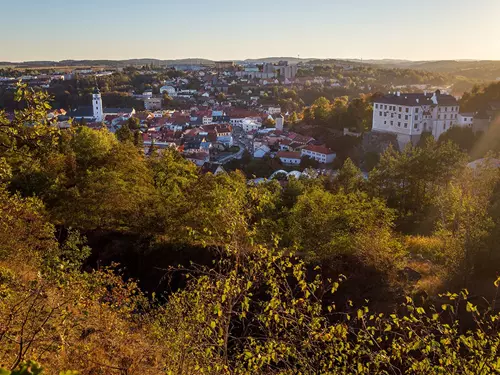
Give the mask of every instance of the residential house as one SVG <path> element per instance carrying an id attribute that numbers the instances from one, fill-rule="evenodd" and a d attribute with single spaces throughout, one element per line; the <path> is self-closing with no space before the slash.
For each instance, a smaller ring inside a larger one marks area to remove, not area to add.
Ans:
<path id="1" fill-rule="evenodd" d="M 223 173 L 225 173 L 225 170 L 221 164 L 215 163 L 205 162 L 201 168 L 201 172 L 204 174 L 208 173 L 212 173 L 213 175 L 217 175 Z"/>
<path id="2" fill-rule="evenodd" d="M 336 157 L 336 154 L 331 150 L 324 146 L 309 145 L 301 150 L 301 157 L 307 157 L 312 158 L 320 163 L 327 164 L 332 163 Z"/>
<path id="3" fill-rule="evenodd" d="M 276 155 L 277 159 L 278 157 L 282 163 L 286 165 L 299 165 L 301 161 L 301 153 L 299 152 L 279 151 Z"/>
<path id="4" fill-rule="evenodd" d="M 177 96 L 177 91 L 174 86 L 165 85 L 167 86 L 162 86 L 160 89 L 160 93 L 163 94 L 167 94 L 172 98 Z"/>
<path id="5" fill-rule="evenodd" d="M 256 158 L 262 158 L 270 152 L 270 148 L 267 145 L 263 144 L 257 146 L 257 144 L 254 145 L 254 150 L 253 157 Z"/>
<path id="6" fill-rule="evenodd" d="M 145 99 L 144 100 L 144 106 L 146 110 L 151 111 L 161 110 L 162 108 L 162 98 L 158 97 L 150 97 Z"/>
<path id="7" fill-rule="evenodd" d="M 200 167 L 202 167 L 204 164 L 209 162 L 209 153 L 205 152 L 196 152 L 192 153 L 186 154 L 183 156 L 188 160 L 192 162 L 196 165 Z"/>
<path id="8" fill-rule="evenodd" d="M 457 121 L 457 125 L 463 127 L 472 127 L 474 122 L 474 113 L 459 113 L 458 116 Z"/>

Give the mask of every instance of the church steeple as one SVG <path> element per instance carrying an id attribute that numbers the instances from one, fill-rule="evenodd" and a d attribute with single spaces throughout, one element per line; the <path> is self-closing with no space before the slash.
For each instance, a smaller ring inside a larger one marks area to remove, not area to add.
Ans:
<path id="1" fill-rule="evenodd" d="M 99 88 L 98 89 L 97 84 L 93 92 L 93 99 L 92 103 L 93 109 L 93 115 L 96 121 L 101 123 L 104 119 L 102 100 Z"/>

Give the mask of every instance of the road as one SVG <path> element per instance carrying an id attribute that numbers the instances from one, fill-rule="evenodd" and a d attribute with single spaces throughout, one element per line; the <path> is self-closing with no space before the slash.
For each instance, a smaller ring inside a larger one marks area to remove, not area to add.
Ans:
<path id="1" fill-rule="evenodd" d="M 241 149 L 236 153 L 228 155 L 218 160 L 218 163 L 223 164 L 227 163 L 234 159 L 241 159 L 245 151 L 251 149 L 251 141 L 246 137 L 246 133 L 239 127 L 234 127 L 232 133 L 234 141 L 234 145 L 238 146 Z"/>

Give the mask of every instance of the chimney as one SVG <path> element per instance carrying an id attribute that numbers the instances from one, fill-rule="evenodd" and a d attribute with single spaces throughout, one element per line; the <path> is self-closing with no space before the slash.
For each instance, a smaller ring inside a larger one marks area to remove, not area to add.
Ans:
<path id="1" fill-rule="evenodd" d="M 399 98 L 401 93 L 399 91 L 398 90 L 396 94 Z"/>
<path id="2" fill-rule="evenodd" d="M 416 99 L 417 105 L 419 103 L 419 99 L 418 98 Z"/>

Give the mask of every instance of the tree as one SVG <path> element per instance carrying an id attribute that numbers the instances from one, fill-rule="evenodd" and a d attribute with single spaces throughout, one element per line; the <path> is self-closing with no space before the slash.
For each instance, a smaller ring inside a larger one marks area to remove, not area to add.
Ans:
<path id="1" fill-rule="evenodd" d="M 351 254 L 357 250 L 359 235 L 369 232 L 374 235 L 380 231 L 389 231 L 392 225 L 393 216 L 391 211 L 385 207 L 382 201 L 368 198 L 365 194 L 357 193 L 346 193 L 342 191 L 332 194 L 318 188 L 314 188 L 298 198 L 297 204 L 292 209 L 290 215 L 290 233 L 296 248 L 299 252 L 307 254 L 313 258 L 326 259 L 343 254 Z"/>
<path id="2" fill-rule="evenodd" d="M 313 158 L 309 157 L 310 156 L 305 156 L 301 158 L 300 167 L 303 169 L 311 168 L 316 169 L 319 167 L 319 162 Z"/>
<path id="3" fill-rule="evenodd" d="M 133 135 L 133 142 L 135 146 L 141 150 L 144 148 L 144 144 L 142 136 L 142 132 L 138 130 L 136 130 Z"/>
<path id="4" fill-rule="evenodd" d="M 478 140 L 476 135 L 471 128 L 466 128 L 454 126 L 440 136 L 438 142 L 442 143 L 450 141 L 454 143 L 462 150 L 468 153 L 470 153 Z"/>
<path id="5" fill-rule="evenodd" d="M 350 158 L 347 158 L 339 172 L 335 177 L 333 182 L 334 186 L 338 189 L 342 188 L 344 192 L 348 193 L 352 193 L 357 191 L 361 189 L 365 182 L 363 175 L 360 169 L 356 167 Z"/>
<path id="6" fill-rule="evenodd" d="M 134 132 L 133 134 L 128 125 L 129 124 L 124 124 L 115 133 L 118 140 L 118 141 L 123 142 L 133 142 L 134 140 Z"/>
<path id="7" fill-rule="evenodd" d="M 138 130 L 140 127 L 140 122 L 139 118 L 135 117 L 131 117 L 127 120 L 127 124 L 130 130 L 133 131 Z"/>
<path id="8" fill-rule="evenodd" d="M 275 120 L 271 118 L 267 118 L 263 123 L 263 125 L 267 128 L 274 128 L 276 124 Z"/>
<path id="9" fill-rule="evenodd" d="M 381 156 L 380 162 L 370 174 L 369 178 L 372 194 L 386 199 L 389 207 L 396 209 L 399 217 L 398 224 L 402 231 L 416 231 L 420 233 L 427 233 L 431 231 L 434 219 L 431 215 L 434 200 L 439 192 L 466 164 L 467 156 L 459 150 L 457 146 L 451 143 L 438 144 L 432 139 L 428 139 L 426 145 L 422 148 L 409 145 L 400 153 L 389 147 Z"/>
<path id="10" fill-rule="evenodd" d="M 468 288 L 471 276 L 488 268 L 486 264 L 492 261 L 491 253 L 487 252 L 489 247 L 487 241 L 494 224 L 489 211 L 494 190 L 498 185 L 500 177 L 497 168 L 487 162 L 473 169 L 467 168 L 449 182 L 445 189 L 441 190 L 436 200 L 436 205 L 439 212 L 438 219 L 436 223 L 436 235 L 443 241 L 449 274 L 452 278 L 460 280 L 461 287 Z"/>
<path id="11" fill-rule="evenodd" d="M 299 120 L 297 113 L 295 111 L 293 112 L 292 113 L 289 118 L 289 121 L 292 125 L 297 123 Z"/>
<path id="12" fill-rule="evenodd" d="M 221 93 L 218 93 L 216 97 L 218 102 L 222 102 L 226 100 L 226 96 L 223 92 L 219 92 Z"/>
<path id="13" fill-rule="evenodd" d="M 331 108 L 331 104 L 328 99 L 324 97 L 320 97 L 315 101 L 311 107 L 314 120 L 315 121 L 319 124 L 322 125 L 326 125 L 328 121 L 329 117 L 329 113 Z"/>

